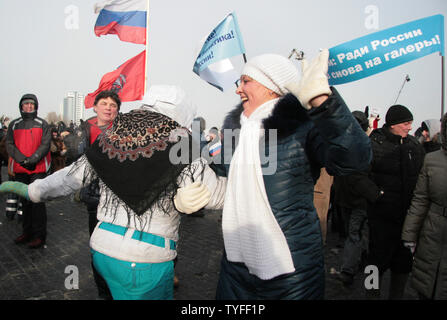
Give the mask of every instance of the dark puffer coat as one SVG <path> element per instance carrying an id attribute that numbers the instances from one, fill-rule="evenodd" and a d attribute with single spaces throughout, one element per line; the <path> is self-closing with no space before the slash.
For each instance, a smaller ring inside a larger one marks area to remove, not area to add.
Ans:
<path id="1" fill-rule="evenodd" d="M 263 280 L 251 274 L 243 263 L 228 262 L 224 252 L 216 299 L 322 299 L 324 295 L 324 268 L 322 238 L 318 217 L 313 204 L 313 188 L 322 166 L 332 175 L 350 174 L 359 170 L 366 170 L 372 157 L 369 139 L 334 88 L 333 93 L 320 107 L 307 112 L 293 95 L 289 94 L 281 98 L 274 108 L 271 116 L 263 121 L 264 129 L 277 129 L 276 156 L 276 173 L 263 176 L 266 190 L 272 211 L 287 241 L 295 267 L 295 272 L 282 275 L 270 280 Z M 241 104 L 226 117 L 223 128 L 224 134 L 222 155 L 225 159 L 222 165 L 210 165 L 217 173 L 225 176 L 229 170 L 229 159 L 231 159 L 226 145 L 227 129 L 237 129 L 241 127 L 240 118 L 243 109 Z M 260 155 L 269 154 L 269 142 L 260 143 Z"/>
<path id="2" fill-rule="evenodd" d="M 368 263 L 377 266 L 381 275 L 388 269 L 396 273 L 410 273 L 412 266 L 412 256 L 410 250 L 404 247 L 401 240 L 401 234 L 404 220 L 411 201 L 419 172 L 422 166 L 425 153 L 421 144 L 412 136 L 402 137 L 391 133 L 388 126 L 373 131 L 370 136 L 372 144 L 373 160 L 371 165 L 370 178 L 384 194 L 373 204 L 369 204 L 368 210 L 369 234 L 369 248 Z"/>
<path id="3" fill-rule="evenodd" d="M 371 209 L 369 213 L 373 218 L 378 217 L 395 222 L 401 227 L 405 218 L 408 207 L 409 208 L 419 172 L 422 166 L 425 153 L 422 146 L 415 137 L 409 135 L 405 138 L 391 133 L 388 127 L 383 127 L 372 132 L 370 136 L 372 144 L 373 156 L 373 160 L 371 164 L 370 178 L 384 193 Z"/>
<path id="4" fill-rule="evenodd" d="M 414 289 L 427 298 L 447 300 L 447 145 L 444 144 L 442 149 L 426 155 L 423 167 L 419 176 L 414 193 L 414 197 L 407 215 L 402 232 L 402 240 L 417 243 L 412 274 L 412 285 Z M 445 130 L 447 126 L 447 116 L 443 117 L 443 141 L 447 142 L 447 134 Z"/>
<path id="5" fill-rule="evenodd" d="M 39 104 L 37 98 L 34 94 L 24 94 L 20 100 L 19 105 L 21 116 L 10 123 L 8 127 L 6 142 L 7 151 L 12 160 L 12 165 L 14 173 L 24 173 L 28 174 L 45 173 L 49 171 L 51 164 L 51 155 L 50 151 L 51 137 L 51 132 L 48 123 L 43 119 L 37 116 L 37 112 Z M 22 111 L 21 102 L 29 99 L 33 100 L 35 104 L 35 111 L 28 113 Z M 30 164 L 35 165 L 31 170 L 24 168 L 21 164 L 26 158 Z"/>

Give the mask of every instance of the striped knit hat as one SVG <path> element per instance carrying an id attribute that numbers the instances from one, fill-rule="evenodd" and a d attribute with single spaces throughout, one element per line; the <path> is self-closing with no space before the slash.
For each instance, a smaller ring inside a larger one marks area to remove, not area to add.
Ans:
<path id="1" fill-rule="evenodd" d="M 263 54 L 250 59 L 245 65 L 242 71 L 242 75 L 247 75 L 269 89 L 282 96 L 289 92 L 285 87 L 286 84 L 293 82 L 298 82 L 299 79 L 298 74 L 298 70 L 292 62 L 283 56 L 275 54 Z"/>

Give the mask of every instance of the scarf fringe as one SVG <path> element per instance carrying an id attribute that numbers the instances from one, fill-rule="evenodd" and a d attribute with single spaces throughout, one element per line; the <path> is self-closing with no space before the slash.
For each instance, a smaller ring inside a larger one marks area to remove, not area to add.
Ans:
<path id="1" fill-rule="evenodd" d="M 107 216 L 113 216 L 112 225 L 117 217 L 117 209 L 120 205 L 125 209 L 127 216 L 127 227 L 132 226 L 131 221 L 135 229 L 140 231 L 144 230 L 149 226 L 154 213 L 161 213 L 169 215 L 176 209 L 173 201 L 178 189 L 181 185 L 186 184 L 190 181 L 194 182 L 194 178 L 198 170 L 202 170 L 199 174 L 202 181 L 206 162 L 204 159 L 200 159 L 187 165 L 180 174 L 170 177 L 170 182 L 166 188 L 162 190 L 157 199 L 153 201 L 148 210 L 142 213 L 138 214 L 133 210 L 122 200 L 100 179 L 88 160 L 86 156 L 81 156 L 73 165 L 68 175 L 74 174 L 80 168 L 85 165 L 83 176 L 82 186 L 85 187 L 93 181 L 99 179 L 100 194 L 103 198 L 101 206 Z"/>

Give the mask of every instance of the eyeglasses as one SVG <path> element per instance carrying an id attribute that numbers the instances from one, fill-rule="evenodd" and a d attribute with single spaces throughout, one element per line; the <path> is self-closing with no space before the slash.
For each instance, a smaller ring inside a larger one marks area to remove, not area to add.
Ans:
<path id="1" fill-rule="evenodd" d="M 251 77 L 244 75 L 242 77 L 235 81 L 236 88 L 237 87 L 239 87 L 240 86 L 242 81 L 246 81 L 245 82 L 253 80 Z"/>
<path id="2" fill-rule="evenodd" d="M 239 87 L 241 83 L 241 79 L 239 79 L 235 81 L 236 88 L 237 87 Z"/>

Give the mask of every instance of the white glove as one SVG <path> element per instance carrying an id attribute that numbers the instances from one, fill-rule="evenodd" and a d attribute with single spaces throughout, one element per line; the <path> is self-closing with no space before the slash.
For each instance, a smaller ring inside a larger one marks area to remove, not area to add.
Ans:
<path id="1" fill-rule="evenodd" d="M 309 64 L 306 59 L 302 59 L 302 75 L 300 81 L 297 83 L 290 83 L 285 85 L 286 89 L 297 97 L 304 108 L 308 110 L 312 108 L 310 102 L 312 99 L 325 94 L 330 95 L 331 93 L 329 86 L 327 75 L 328 69 L 328 63 L 329 53 L 328 49 L 323 49 L 317 57 Z"/>
<path id="2" fill-rule="evenodd" d="M 196 212 L 205 206 L 209 201 L 211 197 L 211 194 L 206 185 L 203 185 L 199 180 L 187 186 L 178 189 L 176 194 L 174 198 L 174 203 L 177 210 L 181 212 L 186 214 L 190 214 Z"/>
<path id="3" fill-rule="evenodd" d="M 404 241 L 403 246 L 409 249 L 410 249 L 411 253 L 414 254 L 416 246 L 416 243 L 414 242 L 410 242 Z"/>

